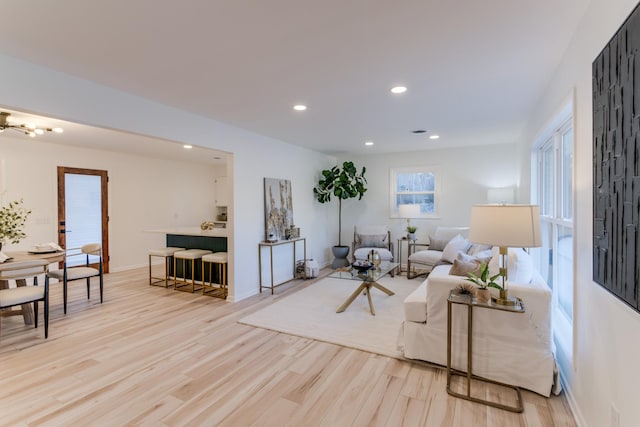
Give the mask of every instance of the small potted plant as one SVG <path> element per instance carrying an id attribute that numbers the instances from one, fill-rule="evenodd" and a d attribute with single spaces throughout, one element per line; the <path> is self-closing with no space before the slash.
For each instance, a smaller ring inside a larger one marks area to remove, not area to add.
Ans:
<path id="1" fill-rule="evenodd" d="M 479 276 L 471 272 L 467 273 L 469 277 L 464 279 L 475 284 L 478 288 L 476 291 L 476 298 L 479 303 L 487 303 L 490 298 L 490 293 L 488 288 L 491 287 L 502 290 L 502 288 L 495 280 L 502 275 L 499 273 L 490 277 L 488 264 L 482 263 L 479 270 L 480 275 Z"/>
<path id="2" fill-rule="evenodd" d="M 0 208 L 0 249 L 1 251 L 3 242 L 16 244 L 26 237 L 26 235 L 23 231 L 28 215 L 32 212 L 22 207 L 23 200 L 21 199 L 9 203 L 9 204 Z"/>
<path id="3" fill-rule="evenodd" d="M 407 240 L 416 240 L 415 231 L 416 233 L 417 227 L 415 226 L 407 226 L 406 231 L 407 229 L 408 234 L 407 238 L 409 239 Z"/>

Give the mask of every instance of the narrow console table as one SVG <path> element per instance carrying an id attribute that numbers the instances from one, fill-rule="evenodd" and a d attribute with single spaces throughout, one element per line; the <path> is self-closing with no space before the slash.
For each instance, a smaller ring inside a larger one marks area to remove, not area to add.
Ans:
<path id="1" fill-rule="evenodd" d="M 473 328 L 473 312 L 474 308 L 479 308 L 505 311 L 515 313 L 525 313 L 525 308 L 521 299 L 517 299 L 517 304 L 513 306 L 499 305 L 492 301 L 485 303 L 481 303 L 468 294 L 459 295 L 452 289 L 447 301 L 447 392 L 449 395 L 513 412 L 521 413 L 524 409 L 520 389 L 516 386 L 495 381 L 473 375 L 472 360 L 473 350 L 472 346 Z M 467 309 L 467 373 L 453 369 L 451 365 L 452 353 L 452 304 L 466 305 Z M 516 406 L 511 406 L 475 397 L 471 395 L 471 381 L 472 379 L 501 386 L 512 389 L 516 392 Z M 453 375 L 457 375 L 466 377 L 466 394 L 454 392 L 451 388 L 451 379 Z"/>
<path id="2" fill-rule="evenodd" d="M 283 240 L 275 242 L 261 242 L 258 244 L 259 256 L 260 291 L 261 293 L 263 288 L 271 290 L 272 295 L 274 292 L 274 288 L 301 276 L 306 279 L 306 238 L 302 237 L 287 240 Z M 303 271 L 301 275 L 296 274 L 296 264 L 299 260 L 297 254 L 299 253 L 297 248 L 300 243 L 303 248 L 303 257 L 300 259 L 303 263 Z M 263 279 L 264 274 L 269 280 L 269 285 L 262 283 L 268 281 Z M 291 258 L 289 258 L 289 251 L 293 252 Z M 269 261 L 263 263 L 263 257 Z M 291 274 L 289 275 L 289 267 L 291 267 Z"/>

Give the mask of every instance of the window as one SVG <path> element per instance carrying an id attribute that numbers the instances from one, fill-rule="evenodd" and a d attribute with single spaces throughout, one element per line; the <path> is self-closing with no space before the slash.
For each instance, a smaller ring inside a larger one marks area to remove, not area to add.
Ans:
<path id="1" fill-rule="evenodd" d="M 418 167 L 412 167 L 408 168 L 392 168 L 390 172 L 390 207 L 391 217 L 399 217 L 399 206 L 405 204 L 416 205 L 420 205 L 420 213 L 419 218 L 430 218 L 437 217 L 438 199 L 438 181 L 436 168 Z"/>
<path id="2" fill-rule="evenodd" d="M 573 294 L 574 285 L 573 270 L 573 135 L 572 118 L 565 116 L 561 125 L 548 133 L 534 149 L 534 161 L 538 164 L 531 170 L 534 174 L 532 180 L 538 189 L 534 192 L 540 206 L 542 246 L 539 250 L 539 270 L 553 291 L 552 303 L 554 335 L 556 342 L 568 354 L 572 354 Z"/>

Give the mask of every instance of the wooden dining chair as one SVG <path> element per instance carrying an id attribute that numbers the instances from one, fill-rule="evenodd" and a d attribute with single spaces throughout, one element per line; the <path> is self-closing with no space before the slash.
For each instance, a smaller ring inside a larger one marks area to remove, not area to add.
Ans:
<path id="1" fill-rule="evenodd" d="M 90 282 L 92 277 L 99 277 L 100 303 L 103 303 L 103 258 L 100 244 L 96 243 L 84 244 L 81 248 L 66 249 L 66 252 L 62 270 L 53 270 L 48 273 L 48 277 L 57 279 L 63 283 L 63 301 L 64 313 L 67 314 L 67 301 L 68 289 L 67 291 L 68 282 L 82 279 L 86 279 L 87 295 L 87 299 L 90 299 Z M 91 260 L 91 256 L 99 258 L 97 259 L 98 268 L 91 267 L 97 262 Z M 84 256 L 84 262 L 79 260 Z M 78 261 L 83 265 L 77 265 Z"/>
<path id="2" fill-rule="evenodd" d="M 44 260 L 30 260 L 26 261 L 9 262 L 0 264 L 0 281 L 23 280 L 33 278 L 33 286 L 24 286 L 8 287 L 0 290 L 0 309 L 8 308 L 33 302 L 34 306 L 34 320 L 36 329 L 38 325 L 38 301 L 44 301 L 44 313 L 45 339 L 48 338 L 49 300 L 49 279 L 47 275 L 48 269 L 48 261 Z M 44 274 L 44 286 L 38 286 L 38 276 Z"/>

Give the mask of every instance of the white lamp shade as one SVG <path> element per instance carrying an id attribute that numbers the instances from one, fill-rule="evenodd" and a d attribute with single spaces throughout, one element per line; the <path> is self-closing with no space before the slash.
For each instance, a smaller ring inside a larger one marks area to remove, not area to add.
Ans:
<path id="1" fill-rule="evenodd" d="M 476 243 L 504 247 L 519 247 L 524 248 L 541 246 L 540 219 L 539 206 L 535 205 L 474 205 L 472 209 L 469 236 L 469 241 Z"/>
<path id="2" fill-rule="evenodd" d="M 400 204 L 399 207 L 399 217 L 404 218 L 420 218 L 420 205 L 416 204 Z"/>

